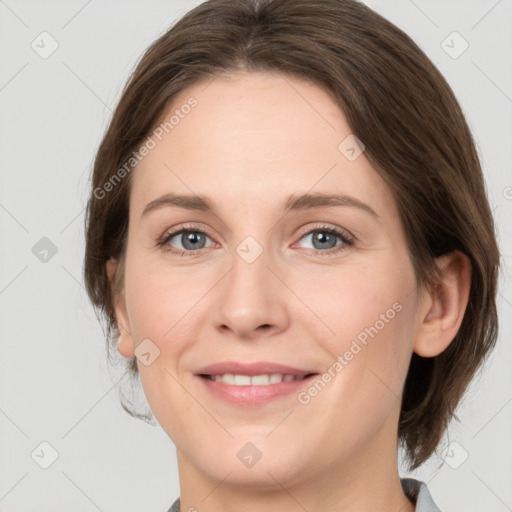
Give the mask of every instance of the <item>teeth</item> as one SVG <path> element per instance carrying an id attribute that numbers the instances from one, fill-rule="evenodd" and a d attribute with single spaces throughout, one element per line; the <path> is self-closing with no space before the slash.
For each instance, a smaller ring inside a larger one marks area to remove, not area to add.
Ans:
<path id="1" fill-rule="evenodd" d="M 234 384 L 238 386 L 246 386 L 251 384 L 251 377 L 246 375 L 234 375 Z M 224 382 L 224 378 L 227 376 L 224 376 L 223 380 Z"/>
<path id="2" fill-rule="evenodd" d="M 253 385 L 267 385 L 273 383 L 277 383 L 281 382 L 281 379 L 279 375 L 275 374 L 274 376 L 274 380 L 272 380 L 273 375 L 266 375 L 252 376 L 250 380 Z"/>
<path id="3" fill-rule="evenodd" d="M 272 384 L 278 383 L 282 382 L 283 377 L 282 374 L 271 374 L 269 377 L 269 383 Z"/>
<path id="4" fill-rule="evenodd" d="M 272 374 L 265 374 L 252 376 L 235 374 L 211 375 L 208 378 L 217 382 L 222 382 L 225 384 L 239 386 L 246 386 L 253 385 L 260 386 L 285 382 L 291 382 L 295 380 L 303 380 L 304 376 L 297 376 L 289 374 L 284 374 L 274 373 Z"/>

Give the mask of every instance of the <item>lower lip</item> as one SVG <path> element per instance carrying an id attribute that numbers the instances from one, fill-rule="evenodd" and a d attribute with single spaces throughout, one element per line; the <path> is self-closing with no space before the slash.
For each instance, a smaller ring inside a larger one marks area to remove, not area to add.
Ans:
<path id="1" fill-rule="evenodd" d="M 308 386 L 317 375 L 313 375 L 297 381 L 284 382 L 266 385 L 255 385 L 241 386 L 231 385 L 215 381 L 195 375 L 212 394 L 232 404 L 244 407 L 254 407 L 264 405 L 278 399 L 300 391 L 301 388 Z"/>

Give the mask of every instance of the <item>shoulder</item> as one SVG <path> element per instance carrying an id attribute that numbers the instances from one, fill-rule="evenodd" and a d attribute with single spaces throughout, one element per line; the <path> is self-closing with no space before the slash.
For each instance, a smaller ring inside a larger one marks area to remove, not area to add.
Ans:
<path id="1" fill-rule="evenodd" d="M 169 512 L 180 512 L 180 499 L 178 498 L 173 504 L 171 507 L 168 511 Z"/>
<path id="2" fill-rule="evenodd" d="M 402 487 L 406 496 L 415 501 L 416 505 L 415 512 L 441 512 L 433 500 L 431 495 L 425 482 L 411 478 L 402 478 L 401 481 Z"/>
<path id="3" fill-rule="evenodd" d="M 431 496 L 427 486 L 424 482 L 411 478 L 403 478 L 401 481 L 403 490 L 406 495 L 416 503 L 416 507 L 415 512 L 441 512 L 440 510 L 434 502 Z M 180 501 L 178 498 L 167 512 L 180 512 Z"/>

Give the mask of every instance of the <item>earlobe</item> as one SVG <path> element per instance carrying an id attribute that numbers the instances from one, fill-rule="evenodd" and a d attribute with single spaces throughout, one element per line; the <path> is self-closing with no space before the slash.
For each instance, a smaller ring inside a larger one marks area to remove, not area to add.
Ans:
<path id="1" fill-rule="evenodd" d="M 125 302 L 123 293 L 117 285 L 116 280 L 116 273 L 118 265 L 118 260 L 111 258 L 106 262 L 106 270 L 113 292 L 113 301 L 118 333 L 119 331 L 119 336 L 117 344 L 117 349 L 120 354 L 127 358 L 134 358 L 134 346 L 132 337 L 128 327 L 129 325 Z"/>
<path id="2" fill-rule="evenodd" d="M 123 332 L 123 330 L 121 327 L 119 338 L 117 344 L 117 349 L 119 353 L 123 356 L 127 358 L 134 358 L 134 347 L 132 337 Z"/>
<path id="3" fill-rule="evenodd" d="M 118 263 L 117 259 L 113 258 L 109 258 L 106 263 L 106 270 L 108 278 L 111 283 L 113 283 L 114 278 L 116 270 L 117 270 Z"/>
<path id="4" fill-rule="evenodd" d="M 448 347 L 455 337 L 462 322 L 468 302 L 471 283 L 471 264 L 468 257 L 459 251 L 453 251 L 437 259 L 436 263 L 443 271 L 442 280 L 430 291 L 418 318 L 419 324 L 414 344 L 414 352 L 423 357 L 433 357 L 439 355 Z"/>

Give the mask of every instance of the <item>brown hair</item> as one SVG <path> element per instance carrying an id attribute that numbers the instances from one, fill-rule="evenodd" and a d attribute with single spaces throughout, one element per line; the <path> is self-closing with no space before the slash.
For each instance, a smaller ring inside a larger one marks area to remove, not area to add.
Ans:
<path id="1" fill-rule="evenodd" d="M 405 384 L 397 433 L 411 468 L 415 469 L 433 454 L 456 409 L 465 391 L 496 342 L 498 325 L 495 298 L 500 256 L 480 165 L 470 130 L 451 88 L 430 60 L 404 32 L 365 5 L 353 0 L 208 0 L 187 13 L 147 49 L 127 83 L 95 159 L 86 218 L 85 286 L 92 302 L 105 319 L 110 347 L 115 346 L 117 332 L 113 300 L 116 287 L 122 285 L 122 264 L 127 235 L 131 173 L 113 183 L 112 178 L 130 158 L 159 121 L 176 94 L 199 80 L 236 70 L 273 71 L 313 82 L 330 94 L 344 112 L 354 134 L 364 143 L 367 158 L 393 191 L 406 232 L 407 244 L 418 285 L 432 287 L 440 275 L 433 258 L 457 249 L 469 257 L 473 271 L 469 300 L 462 324 L 453 342 L 438 356 L 426 359 L 413 353 Z M 113 284 L 108 280 L 105 263 L 112 257 L 122 261 Z M 137 369 L 135 358 L 129 362 L 129 371 L 136 377 Z M 105 185 L 110 180 L 107 194 Z"/>

